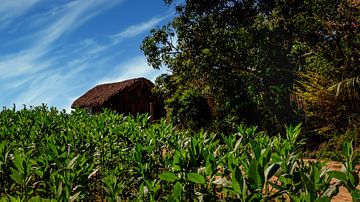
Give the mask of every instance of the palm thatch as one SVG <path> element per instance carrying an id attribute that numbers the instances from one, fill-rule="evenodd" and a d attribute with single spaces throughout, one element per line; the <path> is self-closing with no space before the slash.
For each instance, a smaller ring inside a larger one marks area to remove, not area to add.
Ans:
<path id="1" fill-rule="evenodd" d="M 120 82 L 104 84 L 98 85 L 90 90 L 80 97 L 74 101 L 71 107 L 74 108 L 95 107 L 99 107 L 104 105 L 106 101 L 110 100 L 113 97 L 118 94 L 129 90 L 133 87 L 137 85 L 145 85 L 149 88 L 151 89 L 154 85 L 152 82 L 144 78 L 134 78 L 136 79 L 131 79 Z"/>
<path id="2" fill-rule="evenodd" d="M 166 112 L 164 108 L 164 103 L 162 99 L 152 93 L 152 89 L 155 85 L 150 81 L 144 78 L 136 78 L 119 82 L 106 84 L 102 84 L 95 87 L 90 90 L 73 102 L 71 108 L 82 108 L 90 112 L 90 114 L 102 112 L 105 108 L 124 114 L 128 115 L 130 114 L 135 116 L 139 114 L 147 113 L 150 117 L 150 120 L 158 119 L 164 117 L 165 117 Z"/>

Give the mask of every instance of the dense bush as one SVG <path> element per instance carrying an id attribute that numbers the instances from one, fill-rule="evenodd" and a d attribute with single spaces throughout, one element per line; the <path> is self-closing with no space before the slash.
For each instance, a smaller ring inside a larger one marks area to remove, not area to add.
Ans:
<path id="1" fill-rule="evenodd" d="M 193 90 L 188 90 L 181 93 L 177 94 L 173 97 L 167 101 L 168 107 L 171 109 L 170 114 L 170 119 L 172 123 L 182 128 L 197 130 L 209 124 L 211 120 L 211 114 L 209 105 L 206 98 L 198 92 Z"/>
<path id="2" fill-rule="evenodd" d="M 83 111 L 75 111 L 69 114 L 42 106 L 29 109 L 3 109 L 0 113 L 0 201 L 38 201 L 42 198 L 58 201 L 92 201 L 105 199 L 109 201 L 130 200 L 146 201 L 229 200 L 251 201 L 291 199 L 295 201 L 328 201 L 337 191 L 339 184 L 329 184 L 332 177 L 340 179 L 349 191 L 356 194 L 356 185 L 360 182 L 354 168 L 360 157 L 354 155 L 350 143 L 346 143 L 343 151 L 346 168 L 344 172 L 328 172 L 321 163 L 308 163 L 301 160 L 299 151 L 303 141 L 299 140 L 300 126 L 288 127 L 284 136 L 268 137 L 266 133 L 257 131 L 256 127 L 246 127 L 242 125 L 237 128 L 237 133 L 226 135 L 203 132 L 192 134 L 172 130 L 172 126 L 162 121 L 150 125 L 145 115 L 134 118 L 121 116 L 109 111 L 96 115 L 90 115 Z"/>
<path id="3" fill-rule="evenodd" d="M 316 146 L 331 139 L 335 142 L 338 135 L 358 135 L 360 118 L 360 51 L 359 0 L 288 0 L 249 0 L 245 1 L 225 0 L 194 0 L 180 1 L 164 0 L 165 3 L 176 8 L 174 18 L 166 25 L 154 28 L 144 40 L 141 47 L 150 66 L 157 69 L 166 67 L 170 74 L 159 77 L 158 93 L 166 99 L 172 99 L 187 90 L 196 90 L 210 102 L 212 116 L 211 124 L 202 125 L 208 130 L 227 132 L 232 130 L 234 125 L 244 122 L 250 125 L 257 125 L 272 135 L 282 131 L 283 126 L 295 122 L 303 122 L 307 137 L 312 139 Z M 182 109 L 182 105 L 166 106 L 176 111 Z M 196 117 L 187 116 L 191 119 L 197 121 Z M 341 148 L 341 143 L 336 146 Z"/>

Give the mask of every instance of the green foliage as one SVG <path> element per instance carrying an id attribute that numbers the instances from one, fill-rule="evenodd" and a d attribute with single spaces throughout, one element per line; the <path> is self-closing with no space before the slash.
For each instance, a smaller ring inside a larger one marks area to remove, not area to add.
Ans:
<path id="1" fill-rule="evenodd" d="M 209 124 L 211 119 L 211 115 L 209 106 L 207 101 L 205 97 L 198 92 L 192 90 L 188 90 L 178 94 L 174 95 L 172 98 L 167 100 L 167 105 L 170 109 L 170 115 L 172 123 L 182 128 L 189 129 L 198 130 L 203 127 Z"/>
<path id="2" fill-rule="evenodd" d="M 0 113 L 0 201 L 93 201 L 97 200 L 116 201 L 128 200 L 149 201 L 225 200 L 254 201 L 267 201 L 289 199 L 296 201 L 327 201 L 336 194 L 339 184 L 330 185 L 331 176 L 340 179 L 355 196 L 359 182 L 355 166 L 359 158 L 353 151 L 351 143 L 345 143 L 343 148 L 345 172 L 328 172 L 322 164 L 301 161 L 300 148 L 304 143 L 299 137 L 301 129 L 300 125 L 286 127 L 286 134 L 270 137 L 264 132 L 259 132 L 256 127 L 237 126 L 237 133 L 222 135 L 202 131 L 192 134 L 175 130 L 163 121 L 150 124 L 145 114 L 135 118 L 125 117 L 109 111 L 96 115 L 90 115 L 83 111 L 77 110 L 69 114 L 42 106 L 23 110 L 3 109 Z"/>
<path id="3" fill-rule="evenodd" d="M 357 185 L 358 187 L 360 181 L 359 176 L 359 171 L 355 169 L 355 166 L 359 163 L 360 159 L 360 155 L 356 155 L 353 150 L 353 147 L 351 142 L 344 142 L 343 144 L 343 148 L 341 154 L 341 155 L 343 159 L 343 167 L 342 171 L 334 171 L 330 172 L 330 176 L 331 176 L 339 180 L 339 184 L 343 184 L 352 195 L 356 195 L 359 191 L 359 189 L 357 189 Z"/>
<path id="4" fill-rule="evenodd" d="M 183 1 L 179 3 L 169 0 L 164 0 L 165 4 L 176 5 L 176 16 L 168 25 L 152 30 L 150 36 L 145 38 L 141 47 L 150 65 L 156 69 L 165 66 L 171 70 L 171 75 L 159 77 L 157 92 L 167 99 L 179 100 L 185 90 L 195 90 L 207 99 L 212 115 L 211 125 L 206 124 L 200 126 L 217 131 L 234 131 L 236 125 L 241 122 L 259 125 L 273 135 L 282 130 L 283 125 L 301 121 L 305 122 L 304 126 L 310 133 L 315 130 L 319 134 L 331 135 L 335 133 L 345 133 L 356 129 L 355 125 L 359 122 L 359 80 L 360 70 L 359 49 L 360 45 L 359 24 L 359 6 L 356 1 L 340 0 L 302 0 L 296 1 L 262 0 L 235 1 L 231 0 Z M 172 105 L 168 101 L 168 107 L 175 111 L 180 111 L 185 108 L 179 104 Z M 193 121 L 198 120 L 193 116 L 187 116 Z M 173 122 L 178 125 L 183 122 Z"/>
<path id="5" fill-rule="evenodd" d="M 160 171 L 163 160 L 159 155 L 163 149 L 164 142 L 173 134 L 172 127 L 163 123 L 150 125 L 146 116 L 141 116 L 135 119 L 115 114 L 109 111 L 95 116 L 90 116 L 84 111 L 77 111 L 67 114 L 63 111 L 60 112 L 53 108 L 49 109 L 45 106 L 18 110 L 12 109 L 3 109 L 0 114 L 0 196 L 7 198 L 11 196 L 23 200 L 29 200 L 34 196 L 53 199 L 60 201 L 69 200 L 81 200 L 85 198 L 91 200 L 102 197 L 114 200 L 132 198 L 136 195 L 134 188 L 138 188 L 150 176 L 154 179 Z"/>
<path id="6" fill-rule="evenodd" d="M 145 38 L 141 47 L 145 54 L 150 65 L 156 69 L 165 64 L 172 72 L 171 79 L 164 80 L 161 75 L 162 86 L 157 90 L 167 99 L 171 99 L 186 90 L 197 90 L 207 99 L 213 115 L 213 127 L 223 131 L 235 129 L 234 125 L 240 122 L 257 123 L 270 128 L 274 125 L 280 129 L 284 123 L 288 123 L 294 118 L 289 101 L 289 90 L 293 83 L 295 66 L 291 64 L 287 55 L 290 51 L 291 43 L 290 39 L 291 35 L 290 31 L 283 27 L 279 19 L 275 19 L 270 23 L 273 11 L 282 11 L 283 7 L 292 9 L 290 5 L 274 1 L 255 1 L 237 2 L 226 0 L 213 0 L 209 1 L 188 1 L 176 7 L 177 15 L 169 24 L 161 28 L 152 30 L 151 35 Z M 282 12 L 275 16 L 275 18 L 281 18 Z M 172 4 L 172 0 L 166 3 Z"/>
<path id="7" fill-rule="evenodd" d="M 305 124 L 310 130 L 315 130 L 317 134 L 330 139 L 333 134 L 342 134 L 350 132 L 358 126 L 359 120 L 359 96 L 360 92 L 359 83 L 360 65 L 359 54 L 360 39 L 359 28 L 359 9 L 358 4 L 354 1 L 331 1 L 327 2 L 315 1 L 309 4 L 309 12 L 301 15 L 304 20 L 312 21 L 315 25 L 307 25 L 310 29 L 307 34 L 297 39 L 296 46 L 292 46 L 291 56 L 295 58 L 297 64 L 301 69 L 298 80 L 295 84 L 295 89 L 296 101 L 299 107 L 305 112 L 306 120 Z"/>

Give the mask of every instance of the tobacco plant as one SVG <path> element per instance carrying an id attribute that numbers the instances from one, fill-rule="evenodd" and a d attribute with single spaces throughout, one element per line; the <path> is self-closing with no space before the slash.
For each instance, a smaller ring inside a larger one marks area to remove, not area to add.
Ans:
<path id="1" fill-rule="evenodd" d="M 238 126 L 235 134 L 217 134 L 201 131 L 196 133 L 177 130 L 163 120 L 151 124 L 146 114 L 135 117 L 117 114 L 108 110 L 96 115 L 89 115 L 86 111 L 76 110 L 69 113 L 44 106 L 19 109 L 3 109 L 0 113 L 0 201 L 39 201 L 43 200 L 66 201 L 185 201 L 193 200 L 198 201 L 280 201 L 284 200 L 303 201 L 329 201 L 337 192 L 338 188 L 342 183 L 354 196 L 359 192 L 355 187 L 359 184 L 358 171 L 354 168 L 360 158 L 354 154 L 350 143 L 345 143 L 343 152 L 344 158 L 344 172 L 329 172 L 323 163 L 313 163 L 301 160 L 301 147 L 305 142 L 299 138 L 301 125 L 286 127 L 286 133 L 272 137 L 254 127 Z M 331 178 L 337 178 L 341 182 L 334 184 L 330 183 Z"/>
<path id="2" fill-rule="evenodd" d="M 360 155 L 356 155 L 353 150 L 352 142 L 344 142 L 343 144 L 343 148 L 340 156 L 344 159 L 341 171 L 332 171 L 331 170 L 330 175 L 340 181 L 337 182 L 337 183 L 345 186 L 347 190 L 351 193 L 352 196 L 354 201 L 359 201 L 360 199 L 360 190 L 358 186 L 360 182 L 359 175 L 360 170 L 356 168 L 356 167 L 360 160 Z"/>

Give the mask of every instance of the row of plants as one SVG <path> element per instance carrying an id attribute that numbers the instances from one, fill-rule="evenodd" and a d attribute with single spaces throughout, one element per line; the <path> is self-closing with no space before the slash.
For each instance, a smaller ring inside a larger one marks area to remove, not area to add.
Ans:
<path id="1" fill-rule="evenodd" d="M 204 132 L 192 133 L 176 130 L 163 120 L 156 123 L 150 123 L 146 114 L 135 117 L 125 116 L 109 111 L 96 115 L 90 115 L 84 111 L 78 110 L 68 113 L 44 106 L 27 109 L 3 109 L 0 114 L 0 201 L 84 201 L 113 201 L 132 200 L 143 201 L 185 201 L 189 200 L 206 201 L 228 200 L 249 201 L 280 201 L 284 200 L 301 201 L 329 201 L 338 191 L 338 186 L 343 185 L 356 197 L 359 181 L 358 172 L 355 167 L 360 157 L 354 154 L 351 143 L 345 141 L 343 149 L 344 169 L 340 172 L 327 170 L 324 162 L 310 162 L 302 160 L 300 150 L 305 141 L 298 138 L 301 130 L 300 125 L 287 127 L 285 134 L 271 137 L 253 127 L 238 126 L 235 134 L 219 134 Z M 339 179 L 334 183 L 330 182 L 332 178 Z"/>

